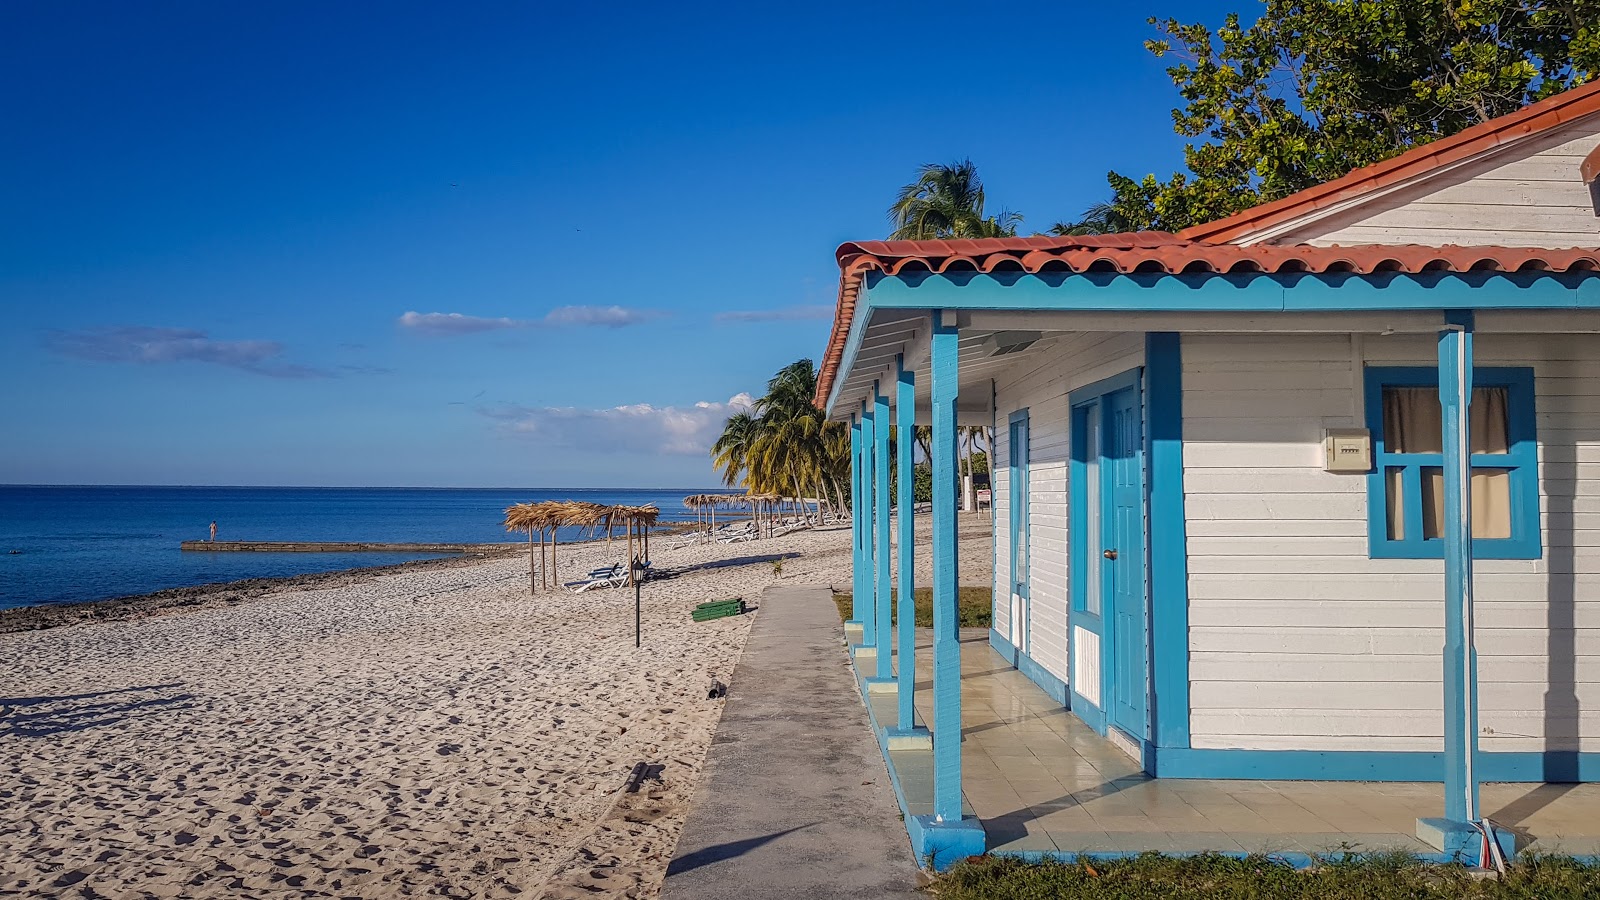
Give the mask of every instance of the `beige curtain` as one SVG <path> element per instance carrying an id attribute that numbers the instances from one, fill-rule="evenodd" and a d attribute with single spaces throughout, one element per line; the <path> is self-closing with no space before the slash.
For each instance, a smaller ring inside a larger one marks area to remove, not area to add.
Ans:
<path id="1" fill-rule="evenodd" d="M 1384 448 L 1391 453 L 1442 453 L 1442 412 L 1436 388 L 1386 388 L 1383 393 Z M 1511 537 L 1510 471 L 1478 467 L 1472 473 L 1473 537 L 1490 539 Z M 1470 414 L 1471 445 L 1473 454 L 1504 454 L 1509 452 L 1508 390 L 1503 387 L 1474 389 Z M 1430 539 L 1442 537 L 1444 491 L 1443 470 L 1434 466 L 1422 469 L 1422 492 L 1423 536 Z M 1404 539 L 1404 493 L 1401 483 L 1401 468 L 1387 470 L 1390 539 Z"/>

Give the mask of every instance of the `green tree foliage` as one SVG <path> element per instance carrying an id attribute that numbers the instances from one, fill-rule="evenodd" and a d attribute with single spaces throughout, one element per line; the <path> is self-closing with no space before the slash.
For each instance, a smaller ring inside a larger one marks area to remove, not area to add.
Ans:
<path id="1" fill-rule="evenodd" d="M 1163 35 L 1145 44 L 1157 57 L 1177 60 L 1167 71 L 1184 103 L 1172 112 L 1176 132 L 1194 140 L 1184 151 L 1187 170 L 1162 181 L 1152 174 L 1138 180 L 1112 171 L 1110 208 L 1085 217 L 1089 229 L 1097 222 L 1121 230 L 1179 230 L 1291 194 L 1501 115 L 1595 77 L 1600 71 L 1600 0 L 1266 0 L 1259 20 L 1246 28 L 1237 14 L 1229 15 L 1220 28 L 1151 19 Z"/>
<path id="2" fill-rule="evenodd" d="M 849 431 L 842 423 L 829 422 L 812 403 L 818 377 L 812 359 L 802 359 L 783 368 L 768 381 L 766 393 L 755 401 L 751 410 L 738 412 L 728 418 L 723 431 L 711 448 L 713 463 L 728 486 L 745 486 L 753 492 L 801 497 L 830 497 L 841 510 L 845 504 L 849 469 Z"/>
<path id="3" fill-rule="evenodd" d="M 921 167 L 917 180 L 902 187 L 888 214 L 894 229 L 889 239 L 898 240 L 1010 237 L 1016 235 L 1022 216 L 1003 209 L 997 215 L 985 217 L 984 187 L 971 160 L 962 160 L 950 165 L 928 164 Z"/>

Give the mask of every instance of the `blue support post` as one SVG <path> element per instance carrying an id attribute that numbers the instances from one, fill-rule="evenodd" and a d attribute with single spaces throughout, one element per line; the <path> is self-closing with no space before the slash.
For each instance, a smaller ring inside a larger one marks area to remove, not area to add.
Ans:
<path id="1" fill-rule="evenodd" d="M 862 512 L 862 565 L 858 591 L 855 596 L 862 599 L 860 604 L 854 607 L 863 627 L 862 646 L 876 648 L 877 644 L 875 607 L 874 520 L 876 505 L 874 468 L 876 455 L 877 427 L 874 411 L 868 407 L 862 418 L 862 496 L 860 505 Z"/>
<path id="2" fill-rule="evenodd" d="M 902 356 L 897 362 L 896 413 L 897 426 L 898 540 L 898 628 L 896 634 L 899 663 L 897 726 L 900 731 L 909 733 L 914 727 L 915 663 L 914 548 L 914 482 L 915 406 L 914 373 L 905 369 Z"/>
<path id="3" fill-rule="evenodd" d="M 1470 410 L 1473 376 L 1472 317 L 1469 313 L 1447 315 L 1447 329 L 1439 334 L 1439 392 L 1442 407 L 1444 506 L 1441 536 L 1444 540 L 1445 596 L 1443 667 L 1444 737 L 1444 820 L 1419 820 L 1418 833 L 1448 852 L 1473 849 L 1479 844 L 1475 824 L 1480 820 L 1477 769 L 1477 662 L 1473 636 L 1473 565 L 1471 513 Z"/>
<path id="4" fill-rule="evenodd" d="M 961 725 L 961 666 L 956 607 L 958 578 L 957 551 L 956 439 L 958 383 L 958 331 L 953 310 L 933 311 L 931 335 L 932 455 L 933 659 L 933 815 L 913 817 L 907 824 L 916 853 L 938 869 L 985 850 L 987 838 L 977 817 L 962 818 Z"/>
<path id="5" fill-rule="evenodd" d="M 865 582 L 866 567 L 862 550 L 865 531 L 863 520 L 862 487 L 863 460 L 862 455 L 862 441 L 863 423 L 859 416 L 852 416 L 850 435 L 851 439 L 851 495 L 850 499 L 852 528 L 852 589 L 851 620 L 847 625 L 847 631 L 861 627 L 863 616 L 863 606 L 866 593 Z"/>
<path id="6" fill-rule="evenodd" d="M 891 649 L 893 638 L 891 619 L 891 575 L 890 460 L 889 445 L 892 426 L 889 408 L 889 399 L 875 384 L 874 389 L 874 412 L 875 432 L 873 476 L 874 480 L 875 616 L 876 678 L 885 681 L 893 680 Z"/>

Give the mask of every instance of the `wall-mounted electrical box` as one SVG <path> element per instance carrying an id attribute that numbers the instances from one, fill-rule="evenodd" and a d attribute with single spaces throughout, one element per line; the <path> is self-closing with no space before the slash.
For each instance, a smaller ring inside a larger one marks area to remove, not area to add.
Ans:
<path id="1" fill-rule="evenodd" d="M 1325 470 L 1334 473 L 1366 473 L 1372 469 L 1372 445 L 1370 432 L 1366 429 L 1344 428 L 1330 428 L 1325 431 L 1324 443 L 1325 459 Z"/>

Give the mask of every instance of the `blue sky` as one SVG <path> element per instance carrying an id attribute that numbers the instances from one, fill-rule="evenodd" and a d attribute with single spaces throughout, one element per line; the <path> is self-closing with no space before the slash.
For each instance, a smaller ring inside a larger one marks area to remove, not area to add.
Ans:
<path id="1" fill-rule="evenodd" d="M 0 385 L 0 483 L 526 486 L 701 486 L 715 483 L 704 448 L 735 397 L 759 393 L 770 373 L 796 358 L 822 354 L 838 277 L 831 253 L 841 241 L 884 237 L 888 202 L 922 163 L 974 159 L 993 205 L 1022 211 L 1029 234 L 1106 196 L 1105 171 L 1170 174 L 1182 161 L 1168 112 L 1178 99 L 1159 62 L 1143 49 L 1150 14 L 1211 23 L 1254 4 L 1144 0 L 1120 4 L 710 5 L 342 4 L 86 3 L 22 1 L 0 5 L 0 169 Z"/>

